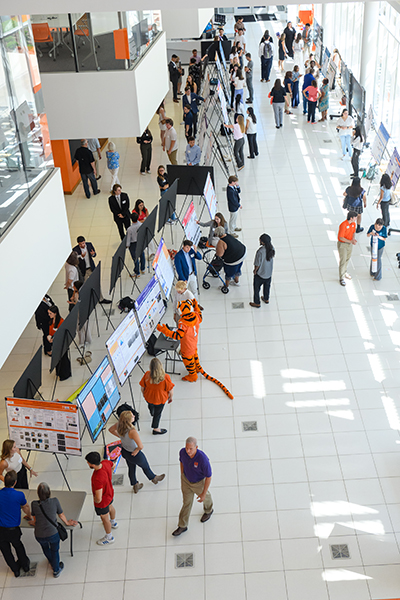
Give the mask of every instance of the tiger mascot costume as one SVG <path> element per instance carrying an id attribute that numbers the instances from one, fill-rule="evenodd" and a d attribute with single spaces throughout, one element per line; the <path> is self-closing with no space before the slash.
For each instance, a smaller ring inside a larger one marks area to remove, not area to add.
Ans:
<path id="1" fill-rule="evenodd" d="M 165 325 L 158 325 L 156 329 L 167 337 L 180 341 L 181 347 L 181 354 L 183 362 L 189 374 L 181 379 L 185 381 L 193 382 L 197 381 L 198 377 L 197 373 L 201 373 L 205 378 L 217 384 L 230 399 L 234 399 L 232 395 L 226 387 L 220 382 L 206 373 L 200 364 L 197 351 L 198 335 L 199 327 L 202 320 L 202 314 L 196 299 L 192 299 L 179 302 L 177 307 L 180 317 L 177 330 L 173 331 Z"/>

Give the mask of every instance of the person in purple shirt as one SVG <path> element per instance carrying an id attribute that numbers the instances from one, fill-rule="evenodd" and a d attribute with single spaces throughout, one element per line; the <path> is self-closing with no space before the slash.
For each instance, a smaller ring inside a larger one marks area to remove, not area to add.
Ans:
<path id="1" fill-rule="evenodd" d="M 187 531 L 189 518 L 191 511 L 195 493 L 197 496 L 197 501 L 203 503 L 204 513 L 200 520 L 203 523 L 209 520 L 213 512 L 213 502 L 209 489 L 212 474 L 211 465 L 209 460 L 205 453 L 198 449 L 196 437 L 188 437 L 186 441 L 185 448 L 181 449 L 179 454 L 181 471 L 181 487 L 183 498 L 183 504 L 179 515 L 178 528 L 171 534 L 176 537 Z"/>

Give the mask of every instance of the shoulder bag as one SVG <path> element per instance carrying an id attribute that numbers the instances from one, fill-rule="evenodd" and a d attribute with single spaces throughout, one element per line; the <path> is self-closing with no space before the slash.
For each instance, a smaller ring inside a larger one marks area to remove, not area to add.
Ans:
<path id="1" fill-rule="evenodd" d="M 46 514 L 40 502 L 38 502 L 40 508 L 43 514 L 47 521 L 51 523 L 54 527 L 56 527 L 58 533 L 61 540 L 61 541 L 65 541 L 68 537 L 68 533 L 66 529 L 63 524 L 54 521 L 49 518 Z"/>

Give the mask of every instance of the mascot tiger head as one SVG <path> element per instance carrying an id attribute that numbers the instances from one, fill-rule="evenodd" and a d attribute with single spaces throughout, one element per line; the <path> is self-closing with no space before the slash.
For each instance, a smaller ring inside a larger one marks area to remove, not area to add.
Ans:
<path id="1" fill-rule="evenodd" d="M 199 317 L 201 313 L 196 299 L 195 298 L 182 301 L 177 303 L 177 309 L 180 315 L 180 318 L 188 324 L 196 324 Z"/>

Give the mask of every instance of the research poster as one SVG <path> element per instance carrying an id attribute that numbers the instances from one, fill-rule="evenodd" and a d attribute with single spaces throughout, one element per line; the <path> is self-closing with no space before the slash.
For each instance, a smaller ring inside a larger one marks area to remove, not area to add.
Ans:
<path id="1" fill-rule="evenodd" d="M 200 228 L 197 222 L 197 217 L 193 201 L 191 201 L 188 209 L 184 217 L 182 222 L 185 232 L 186 239 L 191 240 L 196 247 L 200 239 L 201 233 Z"/>
<path id="2" fill-rule="evenodd" d="M 371 148 L 371 153 L 374 159 L 376 160 L 377 164 L 380 164 L 382 159 L 390 136 L 382 122 L 379 128 L 373 141 Z"/>
<path id="3" fill-rule="evenodd" d="M 225 95 L 220 81 L 218 81 L 217 88 L 217 92 L 221 105 L 224 121 L 225 123 L 229 123 L 229 118 L 227 110 L 227 104 Z"/>
<path id="4" fill-rule="evenodd" d="M 134 312 L 132 309 L 106 342 L 106 346 L 121 386 L 125 383 L 128 377 L 144 353 L 145 349 L 137 320 Z"/>
<path id="5" fill-rule="evenodd" d="M 78 410 L 76 405 L 68 403 L 56 402 L 48 402 L 40 400 L 32 400 L 13 398 L 6 398 L 6 405 L 10 439 L 14 440 L 19 449 L 31 450 L 76 455 L 81 455 L 80 435 Z"/>
<path id="6" fill-rule="evenodd" d="M 147 342 L 159 322 L 162 318 L 166 310 L 159 283 L 155 275 L 146 286 L 135 302 L 135 306 L 139 322 L 146 342 Z"/>
<path id="7" fill-rule="evenodd" d="M 174 279 L 174 270 L 168 250 L 163 239 L 161 240 L 154 259 L 152 265 L 158 280 L 167 300 L 169 297 L 171 292 Z"/>
<path id="8" fill-rule="evenodd" d="M 394 191 L 400 177 L 400 157 L 396 148 L 395 148 L 392 155 L 387 168 L 386 172 L 390 177 L 392 184 L 392 190 Z"/>
<path id="9" fill-rule="evenodd" d="M 208 173 L 203 193 L 211 219 L 214 219 L 217 209 L 217 200 L 215 191 L 210 174 Z"/>

